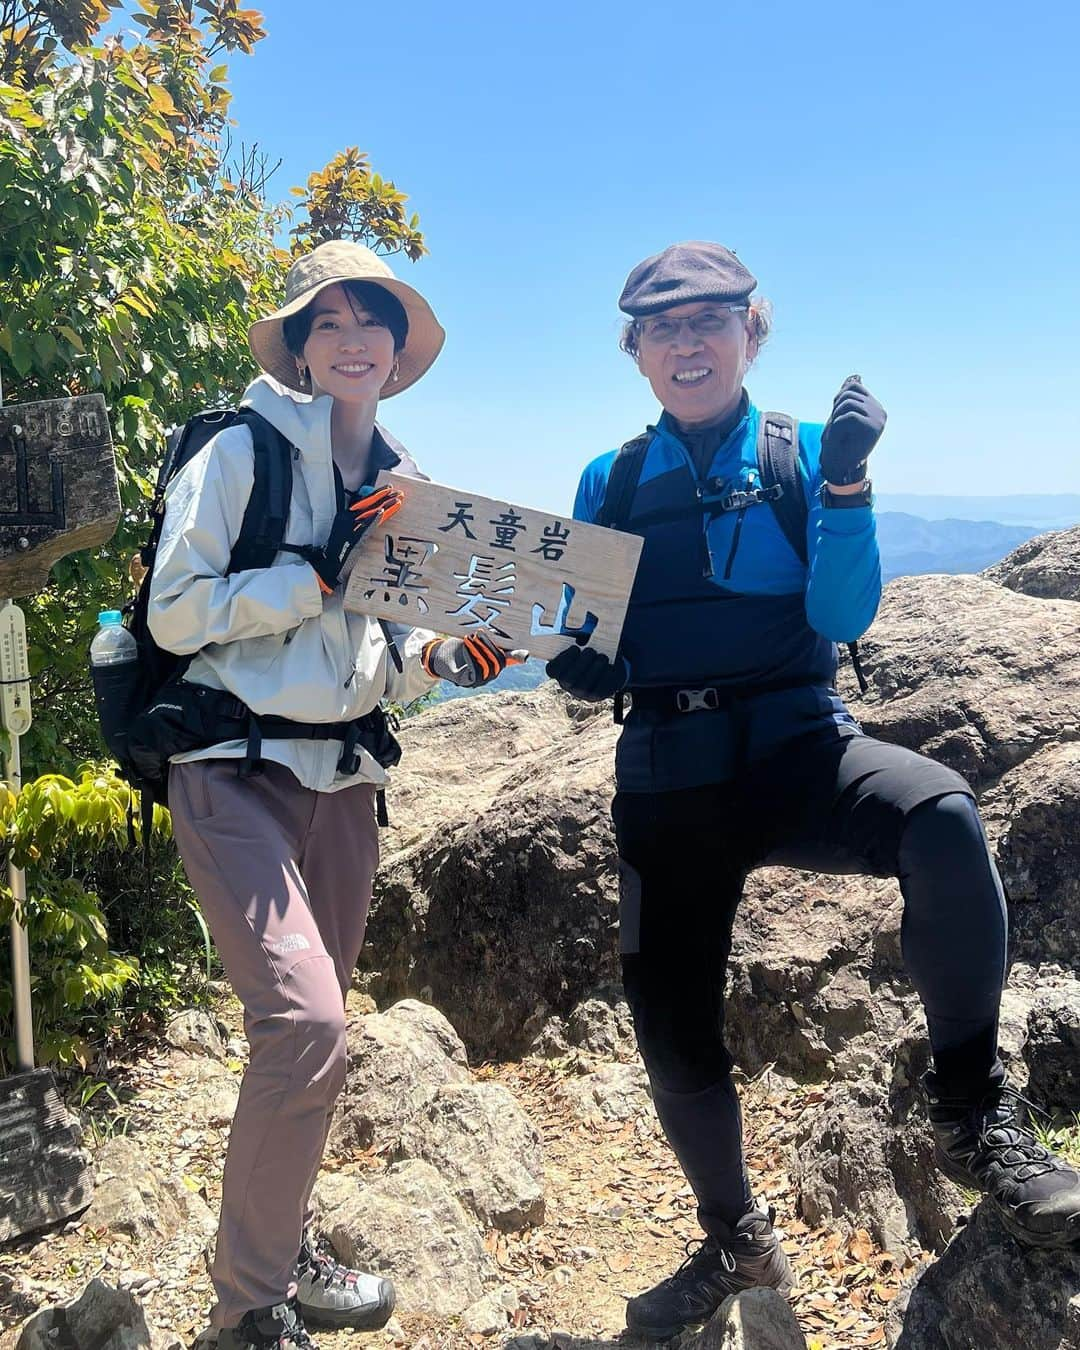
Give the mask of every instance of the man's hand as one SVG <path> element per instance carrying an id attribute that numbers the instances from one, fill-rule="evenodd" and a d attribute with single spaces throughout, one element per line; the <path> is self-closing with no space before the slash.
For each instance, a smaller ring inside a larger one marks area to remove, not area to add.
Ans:
<path id="1" fill-rule="evenodd" d="M 314 568 L 324 594 L 331 594 L 341 580 L 351 554 L 367 532 L 399 510 L 404 500 L 403 492 L 388 487 L 378 488 L 362 488 L 355 501 L 338 511 L 334 518 L 326 544 L 323 549 L 313 550 L 304 555 Z"/>
<path id="2" fill-rule="evenodd" d="M 465 638 L 445 638 L 435 639 L 425 644 L 421 654 L 421 662 L 426 672 L 433 678 L 446 680 L 460 687 L 474 688 L 492 681 L 509 665 L 520 664 L 520 658 L 501 649 L 482 632 Z"/>
<path id="3" fill-rule="evenodd" d="M 576 645 L 566 649 L 547 663 L 546 673 L 572 696 L 587 701 L 600 701 L 613 696 L 626 688 L 629 678 L 629 665 L 621 655 L 613 662 L 599 652 L 585 646 Z"/>
<path id="4" fill-rule="evenodd" d="M 832 410 L 823 430 L 821 444 L 821 470 L 826 483 L 841 486 L 861 483 L 866 476 L 866 461 L 881 435 L 886 421 L 885 410 L 864 387 L 859 376 L 854 375 L 845 380 L 834 400 Z"/>

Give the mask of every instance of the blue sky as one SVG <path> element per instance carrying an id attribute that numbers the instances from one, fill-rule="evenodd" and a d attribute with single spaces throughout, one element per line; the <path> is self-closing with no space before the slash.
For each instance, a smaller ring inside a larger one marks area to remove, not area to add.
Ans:
<path id="1" fill-rule="evenodd" d="M 647 385 L 617 348 L 617 297 L 630 266 L 676 239 L 713 238 L 737 249 L 775 305 L 775 334 L 747 383 L 757 403 L 820 421 L 843 377 L 858 370 L 889 410 L 889 428 L 871 463 L 879 491 L 996 493 L 1078 491 L 1080 125 L 1073 64 L 1080 37 L 1080 7 L 1057 0 L 1035 7 L 988 3 L 870 5 L 834 0 L 678 7 L 555 0 L 543 6 L 413 4 L 371 8 L 340 0 L 264 0 L 267 40 L 231 65 L 237 137 L 285 160 L 271 188 L 280 197 L 346 145 L 359 145 L 418 210 L 432 256 L 415 265 L 396 257 L 391 266 L 428 296 L 449 334 L 443 356 L 417 387 L 385 405 L 384 420 L 438 480 L 545 508 L 566 508 L 584 462 L 635 434 L 657 411 Z"/>

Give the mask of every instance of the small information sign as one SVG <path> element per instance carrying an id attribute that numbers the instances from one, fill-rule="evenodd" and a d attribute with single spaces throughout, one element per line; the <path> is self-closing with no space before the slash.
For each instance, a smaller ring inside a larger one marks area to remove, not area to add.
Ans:
<path id="1" fill-rule="evenodd" d="M 402 509 L 370 533 L 357 549 L 344 600 L 349 610 L 455 637 L 485 632 L 498 645 L 548 659 L 584 635 L 592 648 L 610 657 L 616 653 L 643 541 L 639 537 L 416 479 L 383 472 L 377 484 L 397 487 L 405 494 Z"/>

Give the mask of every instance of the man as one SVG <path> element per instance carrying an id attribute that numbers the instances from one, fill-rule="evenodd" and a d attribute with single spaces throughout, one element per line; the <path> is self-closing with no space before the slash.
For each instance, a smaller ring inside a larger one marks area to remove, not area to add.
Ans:
<path id="1" fill-rule="evenodd" d="M 940 1166 L 954 1181 L 989 1194 L 1012 1235 L 1028 1245 L 1064 1245 L 1080 1238 L 1080 1176 L 1039 1145 L 1020 1117 L 997 1053 L 998 1006 L 1006 967 L 1006 910 L 971 791 L 962 777 L 925 757 L 865 736 L 834 690 L 837 642 L 851 643 L 870 626 L 880 598 L 880 570 L 867 461 L 885 426 L 885 412 L 856 376 L 844 381 L 824 426 L 758 413 L 742 382 L 769 330 L 769 306 L 754 297 L 756 279 L 733 253 L 714 243 L 675 244 L 632 270 L 619 302 L 629 320 L 621 341 L 663 406 L 656 427 L 585 468 L 574 515 L 644 535 L 644 546 L 617 661 L 577 646 L 549 662 L 548 671 L 568 692 L 593 700 L 629 692 L 633 703 L 618 745 L 613 812 L 619 856 L 623 979 L 660 1121 L 697 1197 L 704 1239 L 675 1274 L 628 1303 L 628 1327 L 661 1339 L 709 1316 L 727 1295 L 757 1284 L 789 1291 L 792 1275 L 768 1214 L 755 1207 L 743 1161 L 740 1109 L 723 1040 L 723 987 L 732 923 L 747 871 L 765 863 L 899 877 L 905 903 L 901 942 L 905 963 L 925 1008 L 934 1066 L 924 1083 Z"/>

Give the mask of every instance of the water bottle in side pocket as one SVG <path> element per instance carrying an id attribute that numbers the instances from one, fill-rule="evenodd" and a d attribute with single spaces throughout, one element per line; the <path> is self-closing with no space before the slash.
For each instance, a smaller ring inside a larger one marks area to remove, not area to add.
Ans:
<path id="1" fill-rule="evenodd" d="M 90 645 L 90 664 L 98 716 L 103 738 L 110 753 L 123 765 L 127 762 L 127 736 L 132 718 L 140 711 L 143 680 L 136 639 L 123 624 L 121 611 L 110 610 L 99 612 L 99 628 Z"/>

